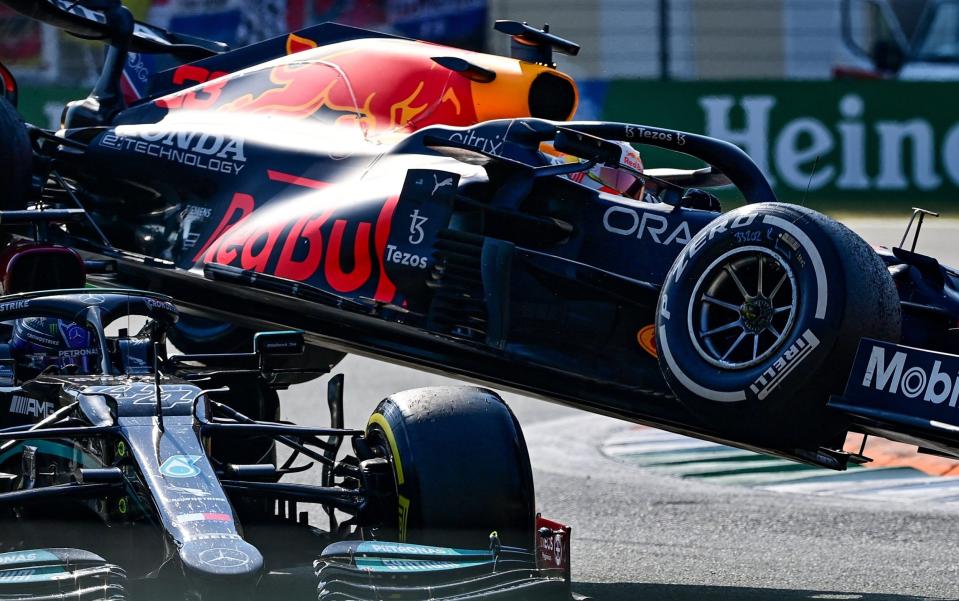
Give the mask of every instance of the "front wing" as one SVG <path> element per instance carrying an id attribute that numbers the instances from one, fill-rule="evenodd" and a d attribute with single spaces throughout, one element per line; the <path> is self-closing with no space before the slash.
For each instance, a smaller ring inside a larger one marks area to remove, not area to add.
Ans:
<path id="1" fill-rule="evenodd" d="M 844 395 L 831 398 L 828 406 L 848 415 L 852 421 L 853 427 L 863 432 L 918 446 L 921 450 L 959 458 L 959 355 L 937 352 L 867 339 L 862 339 Z"/>

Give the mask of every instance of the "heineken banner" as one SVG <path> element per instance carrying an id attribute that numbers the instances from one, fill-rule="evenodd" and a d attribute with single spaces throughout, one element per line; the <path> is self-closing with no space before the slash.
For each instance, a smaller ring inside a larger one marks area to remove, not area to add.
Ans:
<path id="1" fill-rule="evenodd" d="M 959 83 L 930 83 L 887 81 L 777 81 L 683 82 L 616 81 L 588 87 L 593 101 L 605 119 L 654 125 L 710 135 L 730 141 L 744 149 L 767 174 L 783 201 L 836 202 L 867 209 L 868 203 L 943 206 L 949 201 L 959 202 Z M 647 164 L 664 158 L 658 153 L 646 152 Z"/>
<path id="2" fill-rule="evenodd" d="M 42 127 L 54 129 L 58 127 L 64 106 L 68 101 L 86 98 L 90 92 L 90 88 L 71 86 L 45 86 L 21 85 L 19 91 L 19 98 L 18 109 L 26 122 Z"/>

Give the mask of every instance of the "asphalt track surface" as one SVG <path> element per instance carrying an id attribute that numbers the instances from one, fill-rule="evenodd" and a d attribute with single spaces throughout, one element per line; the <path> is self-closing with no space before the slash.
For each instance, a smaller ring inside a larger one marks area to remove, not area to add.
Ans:
<path id="1" fill-rule="evenodd" d="M 959 509 L 924 502 L 894 503 L 778 493 L 661 475 L 605 457 L 598 449 L 605 439 L 629 424 L 513 394 L 503 394 L 524 428 L 534 469 L 538 507 L 544 514 L 573 526 L 573 590 L 599 600 L 690 601 L 734 600 L 757 601 L 841 600 L 900 601 L 919 599 L 959 599 Z M 455 382 L 440 376 L 353 356 L 343 361 L 338 370 L 346 375 L 345 400 L 347 427 L 363 427 L 378 401 L 394 391 Z M 282 393 L 284 417 L 303 423 L 326 423 L 325 378 Z M 959 221 L 928 221 L 916 250 L 936 256 L 945 264 L 959 266 Z M 871 243 L 889 245 L 898 243 L 906 222 L 857 218 L 845 222 Z"/>

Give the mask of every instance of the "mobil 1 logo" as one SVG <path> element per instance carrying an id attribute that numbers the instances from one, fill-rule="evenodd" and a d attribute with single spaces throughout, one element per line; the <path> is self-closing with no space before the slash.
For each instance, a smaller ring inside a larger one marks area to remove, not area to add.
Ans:
<path id="1" fill-rule="evenodd" d="M 852 403 L 952 424 L 959 425 L 959 356 L 935 352 L 867 339 L 863 339 L 860 344 L 851 375 L 847 384 L 845 399 Z"/>

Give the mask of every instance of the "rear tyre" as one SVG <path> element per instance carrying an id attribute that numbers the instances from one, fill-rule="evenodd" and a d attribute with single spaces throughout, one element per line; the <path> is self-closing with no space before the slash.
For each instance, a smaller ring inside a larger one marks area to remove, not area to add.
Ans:
<path id="1" fill-rule="evenodd" d="M 691 240 L 671 268 L 662 289 L 657 317 L 657 343 L 661 368 L 676 397 L 718 434 L 774 446 L 814 447 L 830 443 L 844 432 L 845 420 L 825 407 L 829 395 L 842 392 L 861 337 L 898 341 L 901 324 L 899 299 L 888 271 L 878 255 L 858 236 L 834 220 L 809 209 L 789 204 L 766 203 L 742 207 L 718 218 Z"/>
<path id="2" fill-rule="evenodd" d="M 55 548 L 18 551 L 0 554 L 0 598 L 5 599 L 31 600 L 68 599 L 79 601 L 124 601 L 127 597 L 125 572 L 117 566 L 108 563 L 102 558 L 90 552 L 76 549 Z"/>
<path id="3" fill-rule="evenodd" d="M 486 548 L 492 531 L 496 531 L 503 545 L 531 548 L 534 542 L 535 502 L 532 475 L 527 448 L 519 424 L 505 402 L 493 391 L 471 387 L 430 387 L 397 393 L 382 401 L 371 417 L 367 428 L 368 440 L 386 454 L 392 465 L 396 482 L 397 510 L 385 532 L 375 533 L 382 539 L 420 544 L 469 548 Z"/>
<path id="4" fill-rule="evenodd" d="M 31 184 L 32 151 L 25 125 L 14 107 L 5 98 L 0 98 L 0 210 L 17 210 L 25 208 Z"/>

